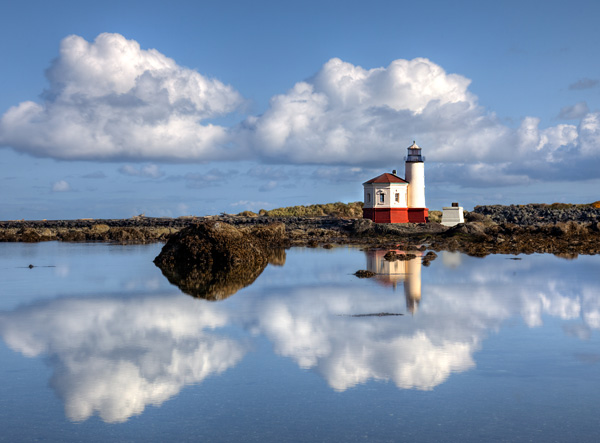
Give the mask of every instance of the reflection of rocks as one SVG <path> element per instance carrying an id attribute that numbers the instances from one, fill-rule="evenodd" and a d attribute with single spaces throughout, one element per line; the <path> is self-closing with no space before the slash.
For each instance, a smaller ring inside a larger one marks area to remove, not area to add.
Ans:
<path id="1" fill-rule="evenodd" d="M 384 255 L 384 259 L 388 261 L 406 261 L 411 260 L 417 257 L 415 254 L 410 253 L 406 253 L 394 251 L 393 250 L 388 252 Z"/>
<path id="2" fill-rule="evenodd" d="M 436 259 L 438 255 L 434 252 L 433 251 L 429 251 L 423 258 L 422 262 L 423 266 L 429 266 L 431 262 L 432 261 Z"/>
<path id="3" fill-rule="evenodd" d="M 175 284 L 184 292 L 190 295 L 211 300 L 222 300 L 254 282 L 269 263 L 281 265 L 285 262 L 285 252 L 281 248 L 286 240 L 284 224 L 279 224 L 241 229 L 222 222 L 205 222 L 185 229 L 172 236 L 154 261 L 171 283 Z"/>
<path id="4" fill-rule="evenodd" d="M 377 273 L 367 270 L 357 270 L 354 275 L 358 277 L 359 278 L 370 278 L 375 276 L 376 274 Z"/>

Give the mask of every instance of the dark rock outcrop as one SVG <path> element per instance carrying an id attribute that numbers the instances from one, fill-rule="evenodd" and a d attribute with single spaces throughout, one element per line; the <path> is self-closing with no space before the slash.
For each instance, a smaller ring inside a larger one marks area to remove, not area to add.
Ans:
<path id="1" fill-rule="evenodd" d="M 432 261 L 436 259 L 438 255 L 434 252 L 432 251 L 430 251 L 426 253 L 422 260 L 423 267 L 424 266 L 429 266 L 431 262 Z"/>
<path id="2" fill-rule="evenodd" d="M 400 253 L 400 254 L 393 250 L 388 252 L 384 255 L 384 259 L 388 261 L 406 261 L 411 260 L 417 257 L 415 254 L 409 253 Z"/>
<path id="3" fill-rule="evenodd" d="M 509 223 L 480 225 L 478 221 L 455 226 L 442 235 L 430 239 L 430 248 L 438 251 L 442 250 L 459 251 L 474 256 L 484 256 L 497 253 L 506 254 L 513 254 L 550 253 L 558 255 L 565 254 L 600 254 L 600 234 L 595 224 L 571 222 L 564 223 L 528 225 L 524 226 Z"/>
<path id="4" fill-rule="evenodd" d="M 553 224 L 562 222 L 565 223 L 571 221 L 582 223 L 596 223 L 600 222 L 600 209 L 590 205 L 558 204 L 529 204 L 525 205 L 494 205 L 476 206 L 473 212 L 487 217 L 498 224 L 509 223 L 521 226 L 527 226 L 541 224 Z"/>
<path id="5" fill-rule="evenodd" d="M 171 236 L 154 262 L 168 279 L 186 293 L 193 296 L 213 300 L 221 300 L 233 294 L 242 288 L 252 283 L 262 272 L 270 261 L 280 265 L 285 262 L 285 254 L 282 258 L 281 250 L 287 242 L 284 224 L 277 224 L 239 229 L 229 224 L 218 221 L 208 221 L 188 227 Z"/>
<path id="6" fill-rule="evenodd" d="M 375 276 L 377 274 L 373 272 L 368 270 L 357 270 L 354 275 L 359 278 L 370 278 Z"/>

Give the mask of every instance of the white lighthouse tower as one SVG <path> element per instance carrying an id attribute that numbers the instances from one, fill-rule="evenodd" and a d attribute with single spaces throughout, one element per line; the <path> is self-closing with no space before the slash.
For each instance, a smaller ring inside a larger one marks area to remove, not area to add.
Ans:
<path id="1" fill-rule="evenodd" d="M 405 160 L 405 180 L 409 182 L 407 203 L 409 215 L 410 222 L 424 223 L 428 215 L 428 210 L 425 203 L 425 186 L 424 163 L 424 159 L 421 154 L 421 148 L 413 141 L 412 145 L 408 147 L 408 154 Z"/>

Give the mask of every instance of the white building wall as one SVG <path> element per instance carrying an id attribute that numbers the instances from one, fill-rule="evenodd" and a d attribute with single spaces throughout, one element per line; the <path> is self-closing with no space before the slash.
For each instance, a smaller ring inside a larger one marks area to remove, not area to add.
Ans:
<path id="1" fill-rule="evenodd" d="M 405 184 L 386 184 L 368 184 L 364 185 L 364 198 L 363 200 L 365 208 L 406 208 L 408 199 L 407 194 L 407 190 L 408 186 Z M 380 200 L 380 195 L 384 196 L 383 204 Z M 396 202 L 396 194 L 398 194 L 398 202 Z"/>
<path id="2" fill-rule="evenodd" d="M 389 184 L 385 185 L 379 185 L 375 187 L 376 190 L 375 208 L 390 208 L 390 189 Z M 383 195 L 383 201 L 381 201 L 381 195 Z"/>
<path id="3" fill-rule="evenodd" d="M 392 184 L 391 189 L 391 208 L 407 208 L 407 194 L 408 186 L 405 184 Z M 398 201 L 396 201 L 396 194 L 398 194 Z"/>
<path id="4" fill-rule="evenodd" d="M 364 204 L 364 208 L 373 208 L 374 206 L 374 189 L 372 185 L 370 184 L 365 184 L 364 187 L 364 198 L 363 200 Z"/>

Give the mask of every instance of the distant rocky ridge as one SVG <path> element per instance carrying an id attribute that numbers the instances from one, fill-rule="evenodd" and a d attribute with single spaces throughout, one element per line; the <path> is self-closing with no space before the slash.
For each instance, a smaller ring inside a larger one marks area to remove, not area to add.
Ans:
<path id="1" fill-rule="evenodd" d="M 195 219 L 182 219 L 136 217 L 128 219 L 117 219 L 95 220 L 91 219 L 79 220 L 0 221 L 0 241 L 9 242 L 68 241 L 73 242 L 92 242 L 147 243 L 161 241 L 166 241 L 169 236 L 192 223 Z"/>
<path id="2" fill-rule="evenodd" d="M 561 223 L 572 221 L 580 223 L 596 223 L 600 222 L 600 201 L 590 205 L 546 204 L 510 205 L 511 206 L 498 205 L 476 206 L 473 212 L 486 216 L 497 223 L 512 223 L 520 226 Z"/>

